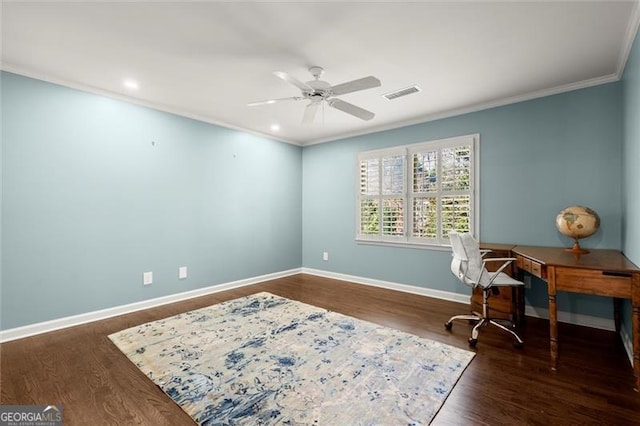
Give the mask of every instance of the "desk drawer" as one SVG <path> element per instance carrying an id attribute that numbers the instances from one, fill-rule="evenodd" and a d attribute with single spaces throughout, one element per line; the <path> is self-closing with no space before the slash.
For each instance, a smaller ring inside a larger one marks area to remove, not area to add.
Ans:
<path id="1" fill-rule="evenodd" d="M 631 298 L 631 287 L 632 281 L 631 274 L 608 273 L 598 270 L 581 269 L 556 267 L 555 272 L 556 289 L 558 290 L 605 296 L 627 298 Z"/>
<path id="2" fill-rule="evenodd" d="M 516 258 L 516 267 L 529 273 L 540 278 L 543 278 L 542 268 L 541 264 L 530 259 L 517 255 Z"/>
<path id="3" fill-rule="evenodd" d="M 542 278 L 542 269 L 540 264 L 534 261 L 532 261 L 531 264 L 531 274 L 532 274 L 540 278 Z"/>

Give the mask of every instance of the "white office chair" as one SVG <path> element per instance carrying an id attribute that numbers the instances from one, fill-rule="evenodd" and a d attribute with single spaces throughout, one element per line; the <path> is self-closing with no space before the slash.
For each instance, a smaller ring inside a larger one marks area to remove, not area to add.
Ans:
<path id="1" fill-rule="evenodd" d="M 496 295 L 500 286 L 524 286 L 523 282 L 513 279 L 502 271 L 516 258 L 491 258 L 483 259 L 484 253 L 480 250 L 478 242 L 468 233 L 461 234 L 453 231 L 449 233 L 453 257 L 451 264 L 451 271 L 461 282 L 473 288 L 480 287 L 483 292 L 482 314 L 474 312 L 470 314 L 453 316 L 445 324 L 445 329 L 451 330 L 453 320 L 462 319 L 477 322 L 468 341 L 470 346 L 475 347 L 477 343 L 480 328 L 489 324 L 493 325 L 511 334 L 515 339 L 514 346 L 520 349 L 523 345 L 523 341 L 513 329 L 515 325 L 510 321 L 489 318 L 488 300 L 493 291 Z M 485 262 L 503 262 L 496 272 L 488 272 L 485 266 Z"/>

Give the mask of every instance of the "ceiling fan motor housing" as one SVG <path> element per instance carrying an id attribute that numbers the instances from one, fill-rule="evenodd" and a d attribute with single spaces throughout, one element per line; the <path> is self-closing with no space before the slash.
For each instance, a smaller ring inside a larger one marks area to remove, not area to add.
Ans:
<path id="1" fill-rule="evenodd" d="M 328 82 L 320 80 L 313 80 L 305 83 L 314 90 L 310 91 L 303 91 L 304 96 L 312 100 L 318 101 L 329 98 L 332 94 L 329 89 L 331 86 Z"/>
<path id="2" fill-rule="evenodd" d="M 249 106 L 269 104 L 279 101 L 296 100 L 306 99 L 312 102 L 306 107 L 303 123 L 311 123 L 320 104 L 324 101 L 331 107 L 349 114 L 365 121 L 371 120 L 376 114 L 337 98 L 332 97 L 336 95 L 340 95 L 381 86 L 381 82 L 375 76 L 369 76 L 347 82 L 333 86 L 329 83 L 319 79 L 324 72 L 323 68 L 316 66 L 309 67 L 309 72 L 313 75 L 314 79 L 305 83 L 293 77 L 286 72 L 276 71 L 274 73 L 277 77 L 287 82 L 301 90 L 302 97 L 293 97 L 277 99 L 273 99 L 250 103 Z"/>

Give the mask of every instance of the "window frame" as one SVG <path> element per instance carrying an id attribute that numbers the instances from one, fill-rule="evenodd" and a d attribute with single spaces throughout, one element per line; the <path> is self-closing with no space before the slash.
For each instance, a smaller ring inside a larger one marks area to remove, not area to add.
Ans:
<path id="1" fill-rule="evenodd" d="M 375 150 L 358 152 L 356 172 L 357 176 L 356 201 L 356 242 L 360 244 L 367 244 L 440 249 L 449 249 L 450 245 L 448 237 L 441 236 L 442 222 L 442 197 L 455 195 L 468 194 L 470 198 L 469 204 L 471 211 L 469 217 L 469 231 L 476 239 L 480 239 L 479 224 L 480 201 L 479 190 L 479 175 L 480 171 L 479 148 L 480 134 L 471 134 Z M 430 151 L 438 151 L 437 174 L 437 190 L 435 194 L 437 209 L 437 223 L 436 238 L 413 237 L 413 201 L 420 193 L 414 192 L 413 183 L 413 154 Z M 465 145 L 471 146 L 470 155 L 469 191 L 459 192 L 443 191 L 440 186 L 442 181 L 442 168 L 441 153 L 442 149 Z M 383 173 L 382 166 L 384 158 L 400 155 L 404 157 L 404 190 L 402 194 L 383 194 Z M 382 200 L 389 198 L 403 198 L 403 236 L 382 235 Z M 379 200 L 378 209 L 378 234 L 361 234 L 362 215 L 361 210 L 361 201 L 368 199 Z M 378 159 L 378 194 L 361 194 L 362 185 L 361 161 Z"/>

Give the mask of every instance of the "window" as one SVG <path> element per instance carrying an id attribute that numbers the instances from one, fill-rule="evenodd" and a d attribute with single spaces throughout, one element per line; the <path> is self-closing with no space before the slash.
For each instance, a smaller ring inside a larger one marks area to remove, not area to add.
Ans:
<path id="1" fill-rule="evenodd" d="M 363 152 L 358 154 L 359 174 L 357 205 L 357 240 L 390 243 L 431 245 L 448 245 L 448 231 L 472 232 L 478 238 L 476 227 L 478 209 L 478 199 L 475 186 L 478 174 L 477 147 L 480 136 L 476 134 L 380 150 Z"/>

